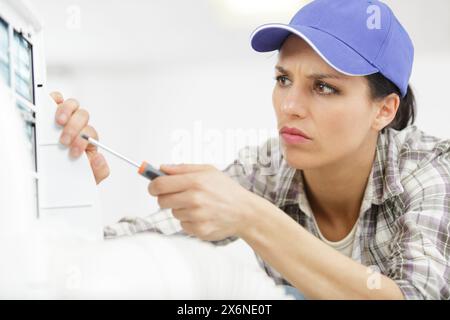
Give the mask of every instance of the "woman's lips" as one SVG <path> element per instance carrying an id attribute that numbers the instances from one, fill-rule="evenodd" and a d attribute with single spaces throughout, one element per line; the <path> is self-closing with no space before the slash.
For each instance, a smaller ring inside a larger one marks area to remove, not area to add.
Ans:
<path id="1" fill-rule="evenodd" d="M 280 134 L 284 141 L 289 144 L 296 144 L 308 142 L 312 140 L 305 134 L 300 130 L 295 128 L 292 128 L 284 127 L 280 130 Z"/>
<path id="2" fill-rule="evenodd" d="M 300 135 L 291 134 L 287 133 L 282 133 L 281 135 L 284 141 L 289 144 L 294 144 L 307 142 L 311 140 L 304 137 Z"/>

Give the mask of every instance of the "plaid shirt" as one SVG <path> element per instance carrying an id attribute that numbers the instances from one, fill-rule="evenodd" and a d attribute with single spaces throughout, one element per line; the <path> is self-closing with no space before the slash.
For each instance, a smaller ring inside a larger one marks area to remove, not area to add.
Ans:
<path id="1" fill-rule="evenodd" d="M 375 157 L 360 209 L 352 255 L 352 259 L 381 273 L 395 281 L 407 299 L 450 299 L 450 140 L 443 140 L 427 135 L 415 126 L 410 126 L 398 132 L 389 128 L 379 134 Z M 247 147 L 240 150 L 238 159 L 222 171 L 240 183 L 243 187 L 268 200 L 277 206 L 315 236 L 319 237 L 311 209 L 304 191 L 302 171 L 289 167 L 283 157 L 278 139 L 272 138 L 259 147 Z M 116 224 L 105 228 L 104 232 L 106 238 L 151 231 L 167 235 L 183 233 L 179 223 L 172 215 L 170 210 L 165 209 L 144 218 L 124 218 Z M 289 284 L 281 275 L 258 257 L 259 262 L 269 275 L 279 284 Z M 237 238 L 234 237 L 212 242 L 218 245 L 224 245 Z"/>

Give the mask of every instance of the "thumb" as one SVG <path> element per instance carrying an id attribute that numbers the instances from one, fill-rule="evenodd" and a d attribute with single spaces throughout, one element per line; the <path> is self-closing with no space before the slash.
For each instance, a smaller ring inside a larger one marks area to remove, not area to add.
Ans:
<path id="1" fill-rule="evenodd" d="M 201 164 L 178 164 L 174 165 L 164 164 L 160 166 L 160 170 L 167 174 L 179 174 L 190 173 L 208 170 L 211 170 L 213 167 L 209 165 Z"/>
<path id="2" fill-rule="evenodd" d="M 110 172 L 109 166 L 108 165 L 105 159 L 102 154 L 96 152 L 95 154 L 88 155 L 93 173 L 97 184 L 98 184 L 109 176 Z"/>

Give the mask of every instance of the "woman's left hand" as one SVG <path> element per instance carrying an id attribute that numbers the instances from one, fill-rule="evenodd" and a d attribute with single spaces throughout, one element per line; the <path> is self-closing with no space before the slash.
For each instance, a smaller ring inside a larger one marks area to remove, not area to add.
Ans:
<path id="1" fill-rule="evenodd" d="M 159 168 L 168 175 L 156 178 L 148 185 L 148 190 L 151 195 L 158 197 L 158 204 L 162 209 L 171 208 L 174 216 L 179 220 L 184 231 L 201 239 L 211 241 L 221 240 L 231 236 L 240 236 L 245 229 L 250 225 L 255 207 L 255 202 L 264 200 L 246 189 L 219 170 L 209 165 L 182 164 L 171 166 L 163 165 Z"/>

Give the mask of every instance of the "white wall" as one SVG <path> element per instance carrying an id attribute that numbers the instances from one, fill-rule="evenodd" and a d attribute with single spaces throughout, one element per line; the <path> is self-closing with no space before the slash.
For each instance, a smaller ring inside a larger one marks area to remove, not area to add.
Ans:
<path id="1" fill-rule="evenodd" d="M 435 54 L 426 54 L 416 57 L 413 72 L 411 79 L 411 83 L 416 94 L 417 102 L 417 119 L 416 123 L 423 131 L 442 138 L 450 138 L 450 100 L 447 95 L 448 91 L 448 75 L 450 75 L 450 51 L 446 52 L 439 52 Z M 450 30 L 448 35 L 450 37 Z"/>

